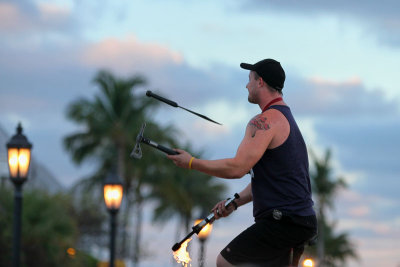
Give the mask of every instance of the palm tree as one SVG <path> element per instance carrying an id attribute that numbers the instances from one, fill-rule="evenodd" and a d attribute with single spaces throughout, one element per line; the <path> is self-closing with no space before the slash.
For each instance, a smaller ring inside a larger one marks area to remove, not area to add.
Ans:
<path id="1" fill-rule="evenodd" d="M 79 188 L 83 185 L 88 190 L 98 188 L 105 176 L 117 165 L 118 176 L 123 179 L 124 187 L 124 198 L 121 213 L 123 214 L 122 229 L 127 229 L 132 217 L 134 218 L 133 248 L 127 248 L 128 233 L 122 233 L 121 256 L 132 258 L 134 267 L 138 265 L 141 254 L 140 247 L 143 205 L 146 200 L 151 199 L 143 187 L 150 188 L 152 192 L 161 192 L 164 187 L 174 189 L 179 181 L 176 177 L 183 177 L 182 172 L 172 165 L 161 152 L 143 145 L 143 156 L 140 160 L 132 159 L 129 155 L 136 141 L 136 136 L 143 122 L 147 121 L 146 137 L 171 147 L 181 147 L 174 140 L 176 131 L 172 125 L 162 126 L 151 121 L 148 114 L 157 102 L 152 101 L 145 97 L 136 97 L 132 92 L 136 87 L 145 83 L 144 79 L 140 77 L 134 77 L 126 79 L 117 79 L 110 72 L 100 71 L 94 80 L 100 89 L 100 94 L 96 95 L 94 100 L 82 99 L 72 103 L 68 109 L 68 117 L 82 126 L 82 130 L 68 136 L 64 139 L 64 144 L 67 150 L 78 164 L 90 159 L 94 160 L 98 163 L 98 167 L 94 174 L 79 183 Z M 186 189 L 181 186 L 176 188 L 189 190 L 191 195 L 185 194 L 185 200 L 192 203 L 189 209 L 185 209 L 185 217 L 186 225 L 189 225 L 192 209 L 202 204 L 207 204 L 209 208 L 216 200 L 207 194 L 212 193 L 217 197 L 221 187 L 210 184 L 209 179 L 203 177 L 189 182 L 186 178 Z M 168 196 L 162 199 L 167 207 L 175 204 L 173 196 Z M 204 198 L 212 200 L 210 204 Z M 129 216 L 134 210 L 135 216 Z"/>
<path id="2" fill-rule="evenodd" d="M 80 163 L 87 158 L 103 152 L 105 146 L 112 146 L 116 148 L 117 154 L 118 175 L 125 178 L 125 151 L 130 143 L 132 138 L 131 133 L 140 128 L 140 122 L 144 116 L 144 110 L 150 106 L 149 102 L 143 99 L 137 100 L 131 92 L 138 86 L 145 84 L 145 80 L 139 76 L 126 79 L 117 79 L 110 73 L 106 71 L 100 71 L 93 81 L 100 86 L 101 93 L 95 96 L 94 100 L 81 99 L 71 104 L 68 109 L 68 117 L 77 123 L 86 127 L 83 131 L 71 135 L 65 138 L 64 142 L 67 149 L 72 155 L 74 160 L 78 163 Z"/>
<path id="3" fill-rule="evenodd" d="M 67 115 L 70 119 L 83 126 L 81 131 L 65 137 L 64 142 L 65 147 L 71 154 L 74 161 L 79 164 L 86 160 L 93 159 L 98 162 L 99 167 L 95 174 L 86 179 L 86 184 L 93 185 L 99 185 L 106 174 L 116 165 L 118 176 L 123 179 L 124 187 L 123 224 L 122 229 L 126 229 L 129 222 L 129 213 L 135 200 L 132 195 L 135 191 L 135 175 L 128 171 L 127 164 L 129 160 L 129 153 L 135 142 L 135 136 L 140 128 L 140 124 L 147 118 L 146 113 L 156 102 L 151 102 L 144 97 L 136 97 L 133 92 L 138 86 L 146 84 L 144 78 L 137 76 L 125 79 L 120 79 L 116 78 L 110 73 L 106 71 L 101 71 L 96 75 L 94 82 L 100 87 L 100 93 L 95 96 L 94 100 L 82 99 L 73 102 L 68 108 Z M 122 244 L 122 256 L 126 255 L 127 234 L 124 234 Z"/>
<path id="4" fill-rule="evenodd" d="M 345 258 L 350 257 L 357 257 L 345 233 L 334 237 L 333 230 L 334 225 L 329 224 L 326 219 L 326 210 L 335 208 L 333 201 L 335 195 L 340 188 L 346 187 L 346 184 L 343 178 L 332 178 L 331 157 L 331 152 L 328 148 L 323 159 L 318 158 L 313 151 L 309 151 L 314 164 L 315 169 L 311 173 L 311 177 L 314 195 L 316 195 L 318 223 L 318 236 L 316 252 L 318 258 L 320 262 L 320 266 L 335 266 L 333 264 L 338 260 L 344 262 Z M 312 251 L 311 254 L 315 254 Z"/>

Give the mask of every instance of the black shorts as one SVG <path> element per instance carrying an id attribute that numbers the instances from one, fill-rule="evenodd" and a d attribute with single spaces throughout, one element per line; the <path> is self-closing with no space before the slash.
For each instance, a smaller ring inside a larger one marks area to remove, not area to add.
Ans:
<path id="1" fill-rule="evenodd" d="M 256 221 L 256 223 L 249 227 L 235 238 L 221 251 L 221 255 L 230 263 L 234 265 L 242 266 L 277 267 L 288 266 L 290 258 L 291 249 L 294 248 L 293 266 L 297 266 L 300 257 L 304 249 L 304 243 L 316 235 L 316 220 L 315 216 L 311 216 L 303 217 L 297 221 L 291 217 L 285 217 L 280 220 L 276 220 L 272 217 Z"/>

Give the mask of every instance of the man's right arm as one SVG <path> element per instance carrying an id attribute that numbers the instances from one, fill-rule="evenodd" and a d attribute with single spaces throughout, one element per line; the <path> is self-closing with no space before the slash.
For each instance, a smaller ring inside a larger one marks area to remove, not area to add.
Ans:
<path id="1" fill-rule="evenodd" d="M 214 208 L 210 211 L 214 212 L 214 215 L 215 219 L 218 219 L 222 217 L 226 217 L 230 215 L 234 210 L 235 209 L 233 204 L 232 204 L 225 208 L 225 204 L 226 200 L 223 200 L 216 204 Z M 252 201 L 252 194 L 251 183 L 249 183 L 247 187 L 242 190 L 239 194 L 240 198 L 239 199 L 235 199 L 235 203 L 236 203 L 238 207 L 246 204 Z"/>
<path id="2" fill-rule="evenodd" d="M 208 160 L 195 158 L 184 150 L 177 149 L 175 150 L 180 153 L 176 155 L 166 155 L 178 166 L 184 168 L 191 168 L 212 176 L 229 179 L 242 178 L 261 158 L 265 152 L 274 136 L 279 129 L 274 122 L 276 119 L 267 111 L 266 113 L 260 114 L 254 117 L 247 125 L 245 135 L 237 150 L 236 154 L 233 158 L 229 158 L 213 160 Z M 267 119 L 267 115 L 272 119 Z"/>

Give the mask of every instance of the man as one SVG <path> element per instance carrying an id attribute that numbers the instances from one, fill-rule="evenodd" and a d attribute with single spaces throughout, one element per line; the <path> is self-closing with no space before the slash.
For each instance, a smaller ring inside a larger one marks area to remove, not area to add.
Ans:
<path id="1" fill-rule="evenodd" d="M 285 79 L 285 73 L 280 63 L 272 59 L 266 59 L 254 64 L 241 63 L 241 67 L 250 71 L 248 85 L 248 102 L 258 104 L 262 112 L 251 119 L 247 126 L 245 135 L 233 158 L 214 160 L 208 160 L 193 158 L 188 152 L 177 149 L 180 154 L 167 156 L 178 166 L 184 168 L 194 169 L 209 175 L 229 179 L 240 178 L 250 171 L 252 176 L 251 183 L 239 194 L 240 198 L 235 202 L 237 207 L 253 201 L 253 212 L 255 223 L 236 237 L 222 250 L 217 259 L 217 267 L 234 266 L 296 266 L 304 249 L 304 244 L 316 234 L 316 218 L 311 197 L 311 188 L 308 167 L 308 158 L 306 146 L 300 131 L 291 113 L 290 109 L 282 99 L 282 91 Z M 216 219 L 230 215 L 235 207 L 224 208 L 225 201 L 221 201 L 212 209 Z"/>

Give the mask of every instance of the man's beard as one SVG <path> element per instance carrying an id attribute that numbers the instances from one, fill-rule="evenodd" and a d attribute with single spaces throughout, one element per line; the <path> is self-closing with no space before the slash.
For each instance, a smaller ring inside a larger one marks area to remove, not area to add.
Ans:
<path id="1" fill-rule="evenodd" d="M 258 103 L 254 100 L 256 100 L 254 96 L 255 95 L 251 96 L 249 92 L 248 98 L 248 102 L 253 104 L 257 104 Z"/>

